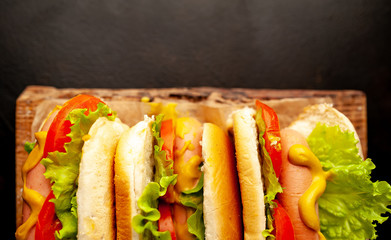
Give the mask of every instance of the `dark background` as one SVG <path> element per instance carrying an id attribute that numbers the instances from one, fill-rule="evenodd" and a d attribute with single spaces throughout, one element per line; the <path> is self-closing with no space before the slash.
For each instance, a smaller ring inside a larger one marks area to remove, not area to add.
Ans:
<path id="1" fill-rule="evenodd" d="M 2 239 L 12 239 L 15 230 L 14 165 L 15 100 L 27 85 L 48 85 L 57 87 L 88 88 L 128 88 L 198 86 L 291 89 L 357 89 L 367 93 L 368 108 L 368 156 L 372 158 L 377 166 L 373 173 L 374 179 L 391 181 L 389 169 L 391 91 L 391 0 L 297 0 L 293 1 L 267 0 L 145 0 L 75 1 L 45 0 L 35 1 L 1 0 L 0 5 L 0 107 L 3 165 L 0 169 L 0 183 L 2 215 Z M 391 227 L 391 220 L 379 227 L 380 239 L 387 239 L 387 228 Z"/>

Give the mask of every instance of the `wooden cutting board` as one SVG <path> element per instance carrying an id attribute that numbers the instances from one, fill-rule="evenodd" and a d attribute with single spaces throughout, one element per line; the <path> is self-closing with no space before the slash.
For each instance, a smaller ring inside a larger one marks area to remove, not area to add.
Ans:
<path id="1" fill-rule="evenodd" d="M 24 145 L 25 141 L 32 141 L 32 123 L 37 111 L 37 106 L 44 101 L 58 99 L 66 100 L 80 93 L 84 93 L 100 97 L 107 101 L 140 101 L 142 97 L 147 97 L 153 101 L 165 100 L 180 101 L 187 101 L 199 103 L 209 103 L 229 105 L 248 104 L 252 104 L 254 99 L 269 100 L 276 100 L 288 98 L 297 98 L 310 100 L 315 99 L 325 99 L 329 102 L 333 103 L 334 107 L 346 115 L 353 123 L 361 140 L 364 156 L 367 154 L 367 118 L 366 97 L 363 92 L 354 90 L 280 90 L 264 89 L 229 89 L 205 87 L 193 88 L 140 89 L 58 89 L 53 87 L 43 86 L 29 86 L 23 92 L 16 101 L 16 170 L 16 212 L 17 226 L 21 225 L 22 207 L 21 189 L 23 184 L 21 177 L 21 168 L 28 154 L 24 150 Z"/>

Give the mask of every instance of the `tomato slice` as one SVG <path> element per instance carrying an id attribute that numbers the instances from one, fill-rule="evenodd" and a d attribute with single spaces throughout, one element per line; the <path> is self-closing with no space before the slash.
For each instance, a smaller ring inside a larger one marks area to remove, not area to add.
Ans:
<path id="1" fill-rule="evenodd" d="M 169 231 L 171 236 L 171 238 L 172 240 L 176 240 L 175 228 L 174 227 L 171 209 L 170 204 L 169 204 L 162 202 L 160 202 L 158 208 L 161 216 L 158 222 L 158 230 L 161 232 Z"/>
<path id="2" fill-rule="evenodd" d="M 293 227 L 291 220 L 289 216 L 277 199 L 273 201 L 277 203 L 277 207 L 273 209 L 275 210 L 273 215 L 274 219 L 274 224 L 276 240 L 293 240 L 295 239 Z"/>
<path id="3" fill-rule="evenodd" d="M 48 131 L 44 149 L 43 158 L 47 157 L 48 153 L 56 151 L 65 152 L 64 145 L 65 143 L 70 142 L 71 139 L 66 135 L 70 133 L 71 122 L 65 119 L 71 111 L 75 109 L 83 108 L 87 109 L 84 115 L 88 115 L 90 111 L 95 111 L 99 102 L 103 102 L 98 98 L 88 95 L 81 94 L 71 99 L 66 102 L 59 111 L 51 124 Z M 54 196 L 52 190 L 46 199 L 46 200 L 39 214 L 36 230 L 36 239 L 54 239 L 54 233 L 62 228 L 61 223 L 55 214 L 54 204 L 48 201 L 55 197 Z"/>
<path id="4" fill-rule="evenodd" d="M 166 151 L 166 159 L 169 160 L 173 160 L 173 152 L 175 136 L 172 119 L 170 119 L 162 121 L 161 128 L 161 138 L 162 138 L 164 142 L 162 148 L 162 150 Z"/>
<path id="5" fill-rule="evenodd" d="M 173 160 L 174 156 L 174 148 L 175 134 L 174 130 L 173 121 L 172 119 L 170 119 L 162 121 L 160 132 L 160 135 L 164 142 L 162 148 L 162 150 L 166 151 L 166 159 L 169 160 Z M 166 193 L 161 199 L 168 203 L 173 203 L 175 202 L 175 198 L 174 187 L 175 186 L 171 185 L 168 188 Z"/>
<path id="6" fill-rule="evenodd" d="M 62 227 L 61 223 L 56 216 L 54 203 L 50 202 L 49 200 L 53 198 L 54 198 L 54 196 L 53 191 L 51 191 L 46 199 L 38 216 L 38 220 L 36 225 L 35 238 L 37 240 L 52 240 L 56 239 L 54 234 L 55 232 L 60 230 Z"/>
<path id="7" fill-rule="evenodd" d="M 272 161 L 273 167 L 276 174 L 277 178 L 279 178 L 281 170 L 282 159 L 281 154 L 281 139 L 279 122 L 277 114 L 275 113 L 273 109 L 259 101 L 260 100 L 256 100 L 256 105 L 258 109 L 262 108 L 262 117 L 265 123 L 266 130 L 263 136 L 265 140 L 265 147 Z"/>
<path id="8" fill-rule="evenodd" d="M 50 127 L 47 134 L 47 139 L 45 145 L 43 157 L 46 158 L 48 153 L 56 151 L 65 152 L 64 145 L 65 143 L 70 142 L 71 139 L 66 135 L 70 133 L 71 122 L 65 119 L 71 111 L 75 109 L 84 108 L 88 109 L 87 110 L 84 115 L 88 115 L 89 111 L 95 111 L 97 108 L 97 104 L 102 101 L 98 98 L 88 95 L 81 94 L 83 95 L 78 95 L 73 98 L 69 100 L 65 103 L 57 114 Z"/>

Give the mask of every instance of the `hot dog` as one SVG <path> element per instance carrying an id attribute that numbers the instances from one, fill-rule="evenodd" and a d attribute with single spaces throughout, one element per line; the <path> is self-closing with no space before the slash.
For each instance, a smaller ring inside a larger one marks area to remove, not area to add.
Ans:
<path id="1" fill-rule="evenodd" d="M 91 237 L 102 237 L 106 238 L 115 237 L 113 201 L 113 163 L 114 153 L 120 135 L 128 127 L 118 121 L 114 112 L 98 98 L 87 95 L 78 95 L 68 101 L 62 106 L 55 109 L 42 126 L 40 132 L 36 133 L 37 141 L 23 168 L 26 177 L 23 195 L 25 202 L 23 215 L 25 220 L 15 233 L 16 239 L 75 239 L 77 235 L 79 239 L 87 239 Z M 91 181 L 94 181 L 95 186 L 91 188 Z M 95 223 L 95 230 L 90 232 Z M 94 204 L 88 203 L 92 198 Z M 105 197 L 97 197 L 105 193 Z"/>
<path id="2" fill-rule="evenodd" d="M 264 104 L 258 103 L 258 113 L 253 109 L 244 109 L 233 114 L 236 152 L 242 197 L 244 234 L 242 236 L 242 228 L 238 190 L 232 154 L 233 149 L 225 133 L 214 124 L 202 124 L 193 119 L 180 118 L 167 114 L 163 117 L 148 118 L 123 133 L 116 150 L 115 165 L 116 208 L 116 212 L 117 238 L 122 239 L 146 237 L 156 234 L 170 239 L 182 238 L 231 239 L 260 239 L 264 238 L 288 239 L 317 239 L 322 234 L 328 239 L 349 239 L 353 234 L 344 228 L 336 229 L 342 225 L 339 218 L 346 219 L 347 212 L 340 210 L 327 212 L 325 204 L 337 205 L 330 199 L 342 178 L 349 180 L 349 173 L 345 176 L 337 169 L 330 167 L 331 163 L 324 157 L 317 143 L 320 133 L 330 131 L 329 127 L 322 128 L 315 126 L 319 120 L 326 119 L 330 112 L 314 120 L 308 121 L 305 116 L 319 116 L 319 112 L 307 111 L 290 127 L 296 131 L 288 129 L 281 131 L 275 121 L 277 115 Z M 312 175 L 308 167 L 293 163 L 290 156 L 292 147 L 298 144 L 305 147 L 299 149 L 311 149 L 322 166 L 323 178 L 327 183 L 327 188 L 312 209 L 319 205 L 319 218 L 315 221 L 320 223 L 319 230 L 307 226 L 301 215 L 301 211 L 298 206 L 302 195 L 306 193 L 312 182 Z M 381 213 L 391 211 L 387 208 L 389 201 L 389 185 L 381 181 L 376 188 L 374 184 L 364 183 L 379 193 L 364 208 L 374 209 L 375 220 L 381 222 L 385 220 Z M 106 233 L 111 231 L 102 228 L 113 224 L 100 223 L 90 216 L 97 210 L 89 210 L 85 217 L 78 218 L 79 238 L 93 236 L 94 230 L 101 229 Z M 151 212 L 147 212 L 140 199 L 144 193 L 146 186 L 154 182 L 158 184 Z M 44 208 L 38 214 L 43 216 L 53 217 L 54 205 L 49 201 L 53 196 L 50 183 L 46 184 L 46 193 L 38 190 L 42 196 Z M 62 224 L 55 218 L 50 221 L 37 221 L 41 239 L 50 239 L 42 234 L 44 228 L 53 235 L 62 228 Z M 355 230 L 356 239 L 373 238 L 375 233 L 367 226 L 372 224 L 373 218 L 359 224 L 364 230 Z M 353 131 L 344 125 L 338 113 L 334 117 L 338 122 L 327 121 L 330 126 L 337 124 L 341 129 Z M 41 175 L 43 164 L 26 174 L 28 179 L 37 179 L 32 175 Z M 205 231 L 194 231 L 196 225 L 193 221 L 196 216 L 204 222 Z M 199 171 L 191 170 L 190 174 L 180 175 L 189 161 Z M 45 156 L 44 139 L 35 152 Z M 354 155 L 360 152 L 356 147 L 351 147 L 352 137 L 346 137 Z M 93 142 L 92 134 L 84 134 L 83 142 Z M 84 211 L 92 204 L 85 202 L 77 197 L 78 206 L 85 204 Z M 364 164 L 367 172 L 372 169 L 371 161 L 365 160 Z M 88 200 L 105 199 L 99 189 L 96 196 Z M 265 145 L 259 150 L 260 132 Z M 43 182 L 39 182 L 26 184 L 31 188 Z M 117 139 L 122 132 L 113 137 L 104 137 L 104 139 Z M 62 144 L 51 149 L 65 150 Z M 310 126 L 302 127 L 302 122 L 311 122 Z M 199 192 L 203 192 L 202 205 L 199 200 Z M 375 202 L 381 203 L 387 207 L 376 207 Z M 363 206 L 358 199 L 353 205 Z M 62 143 L 66 142 L 66 138 L 58 136 Z M 79 177 L 79 189 L 83 181 L 83 177 Z M 197 188 L 201 180 L 205 181 L 201 188 Z M 347 214 L 354 215 L 354 211 L 350 208 Z M 264 186 L 272 188 L 263 193 Z M 109 211 L 107 215 L 111 220 L 113 215 Z M 190 127 L 177 127 L 188 123 Z M 357 168 L 349 163 L 347 168 Z M 161 160 L 154 159 L 155 151 L 157 156 Z M 87 180 L 84 186 L 92 184 Z M 239 122 L 252 127 L 244 127 Z M 334 227 L 330 222 L 338 222 Z M 45 125 L 51 125 L 48 119 Z M 335 131 L 337 138 L 341 134 Z M 101 144 L 89 144 L 96 147 Z M 87 163 L 83 166 L 89 166 L 93 163 Z M 200 218 L 200 209 L 204 210 Z M 271 159 L 264 159 L 267 154 Z M 88 197 L 93 193 L 86 192 Z M 263 130 L 259 132 L 257 125 Z M 266 167 L 258 163 L 266 163 Z M 49 222 L 49 225 L 40 223 Z M 354 227 L 359 225 L 348 225 Z"/>
<path id="3" fill-rule="evenodd" d="M 28 239 L 30 240 L 35 238 L 35 223 L 43 201 L 46 196 L 48 196 L 51 190 L 50 185 L 50 181 L 44 177 L 45 167 L 39 163 L 42 157 L 44 145 L 46 138 L 47 132 L 59 109 L 56 107 L 48 116 L 44 121 L 41 126 L 38 133 L 35 134 L 37 141 L 34 152 L 33 149 L 27 150 L 32 152 L 23 167 L 22 173 L 24 185 L 24 189 L 23 196 L 25 200 L 23 204 L 23 225 L 19 227 L 16 233 L 16 238 Z"/>
<path id="4" fill-rule="evenodd" d="M 227 135 L 216 125 L 209 123 L 201 124 L 196 118 L 157 115 L 155 119 L 147 118 L 124 133 L 119 142 L 115 160 L 115 168 L 116 204 L 118 239 L 214 239 L 242 239 L 240 204 L 235 165 L 233 147 Z"/>
<path id="5" fill-rule="evenodd" d="M 388 218 L 381 215 L 391 210 L 387 207 L 391 204 L 391 186 L 386 182 L 371 182 L 369 175 L 374 166 L 370 159 L 363 161 L 358 139 L 353 126 L 345 116 L 330 106 L 325 104 L 308 107 L 302 115 L 287 129 L 280 131 L 277 114 L 269 107 L 257 100 L 257 110 L 250 108 L 238 110 L 232 114 L 239 181 L 242 194 L 244 233 L 245 239 L 370 239 L 376 238 L 376 232 L 374 226 L 376 222 L 381 223 Z"/>

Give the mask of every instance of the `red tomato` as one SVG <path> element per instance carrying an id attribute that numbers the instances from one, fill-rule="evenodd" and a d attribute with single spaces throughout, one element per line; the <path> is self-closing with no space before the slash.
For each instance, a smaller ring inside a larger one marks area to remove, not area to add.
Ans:
<path id="1" fill-rule="evenodd" d="M 285 210 L 282 206 L 278 201 L 279 200 L 275 200 L 273 201 L 277 203 L 277 208 L 274 208 L 274 215 L 273 213 L 274 221 L 274 226 L 275 228 L 274 233 L 276 237 L 276 240 L 293 240 L 295 239 L 293 227 L 292 223 L 289 216 Z"/>
<path id="2" fill-rule="evenodd" d="M 71 125 L 70 121 L 65 119 L 71 111 L 75 109 L 83 108 L 87 109 L 84 115 L 88 115 L 89 111 L 95 111 L 97 108 L 97 104 L 102 101 L 98 98 L 88 95 L 77 95 L 77 96 L 69 100 L 65 103 L 57 114 L 55 118 L 49 128 L 45 145 L 43 157 L 45 158 L 49 152 L 59 151 L 60 152 L 65 152 L 64 145 L 65 143 L 70 142 L 71 139 L 66 135 L 70 133 L 71 129 L 70 130 Z"/>
<path id="3" fill-rule="evenodd" d="M 54 203 L 48 201 L 53 198 L 54 198 L 54 195 L 52 191 L 51 191 L 46 199 L 40 212 L 38 216 L 38 220 L 36 225 L 35 238 L 37 240 L 54 240 L 55 238 L 54 233 L 62 228 L 61 223 L 56 216 Z"/>
<path id="4" fill-rule="evenodd" d="M 265 147 L 272 161 L 273 167 L 278 179 L 280 175 L 282 162 L 281 153 L 281 137 L 280 132 L 279 121 L 277 115 L 273 109 L 257 100 L 256 101 L 257 110 L 258 109 L 262 108 L 262 117 L 265 123 L 266 130 L 263 136 L 265 140 Z"/>
<path id="5" fill-rule="evenodd" d="M 171 208 L 169 204 L 162 202 L 160 202 L 158 208 L 161 216 L 158 222 L 158 230 L 161 232 L 169 231 L 171 235 L 171 239 L 174 240 L 176 240 L 176 236 L 174 226 L 172 217 Z"/>
<path id="6" fill-rule="evenodd" d="M 65 152 L 64 145 L 65 143 L 70 142 L 71 139 L 66 135 L 70 133 L 71 129 L 70 128 L 72 124 L 66 118 L 71 111 L 75 109 L 83 108 L 87 109 L 84 115 L 88 115 L 89 111 L 95 111 L 97 108 L 97 104 L 102 101 L 98 98 L 88 95 L 78 95 L 66 102 L 59 111 L 49 128 L 46 139 L 43 157 L 47 157 L 48 153 L 56 151 Z M 36 230 L 36 239 L 54 239 L 54 233 L 62 228 L 61 224 L 55 214 L 53 203 L 49 202 L 54 196 L 51 190 L 51 192 L 46 199 L 44 204 L 39 214 Z"/>
<path id="7" fill-rule="evenodd" d="M 167 119 L 169 120 L 162 121 L 161 128 L 161 138 L 162 138 L 164 142 L 162 148 L 162 150 L 166 151 L 166 159 L 169 160 L 173 160 L 173 152 L 175 136 L 172 119 Z"/>
<path id="8" fill-rule="evenodd" d="M 166 159 L 169 160 L 173 160 L 174 156 L 173 150 L 174 148 L 175 135 L 173 123 L 172 119 L 170 119 L 162 121 L 160 132 L 161 138 L 162 138 L 164 142 L 162 148 L 162 150 L 166 151 Z M 173 184 L 168 187 L 166 194 L 161 198 L 166 202 L 171 203 L 175 203 L 175 197 L 174 188 Z"/>

